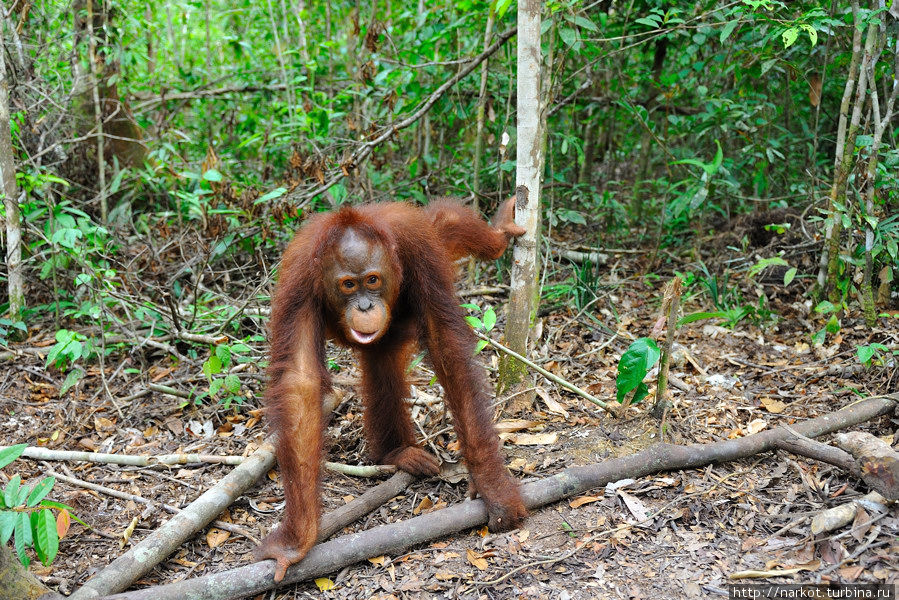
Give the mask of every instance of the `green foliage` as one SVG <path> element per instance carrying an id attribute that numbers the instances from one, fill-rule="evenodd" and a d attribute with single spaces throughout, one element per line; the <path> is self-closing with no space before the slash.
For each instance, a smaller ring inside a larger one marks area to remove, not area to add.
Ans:
<path id="1" fill-rule="evenodd" d="M 14 474 L 0 493 L 0 545 L 5 545 L 13 536 L 16 554 L 23 565 L 27 567 L 31 559 L 25 550 L 33 548 L 38 558 L 45 566 L 51 564 L 58 554 L 60 535 L 64 534 L 69 522 L 71 507 L 45 499 L 55 484 L 55 477 L 46 477 L 31 486 L 22 486 L 20 475 Z M 28 444 L 20 444 L 0 449 L 0 468 L 5 467 L 21 455 Z M 58 517 L 54 517 L 53 510 L 58 510 Z"/>
<path id="2" fill-rule="evenodd" d="M 194 403 L 199 405 L 206 397 L 217 399 L 225 410 L 231 409 L 232 403 L 239 405 L 243 403 L 244 397 L 241 393 L 242 385 L 237 374 L 228 372 L 234 362 L 241 363 L 247 362 L 248 358 L 244 356 L 251 350 L 246 344 L 240 343 L 233 344 L 220 344 L 212 348 L 209 356 L 202 366 L 202 371 L 209 384 L 207 390 L 197 393 L 194 397 Z"/>
<path id="3" fill-rule="evenodd" d="M 465 319 L 472 328 L 485 334 L 492 330 L 496 324 L 496 315 L 494 310 L 491 306 L 487 306 L 483 311 L 482 318 L 475 315 L 466 315 Z M 461 307 L 476 313 L 480 313 L 481 311 L 477 304 L 471 303 L 464 303 Z M 476 347 L 475 353 L 478 353 L 489 344 L 486 340 L 478 340 Z"/>
<path id="4" fill-rule="evenodd" d="M 872 343 L 870 344 L 857 346 L 856 351 L 859 362 L 870 368 L 871 364 L 886 365 L 888 360 L 897 360 L 893 357 L 899 357 L 899 350 L 892 350 L 884 344 L 878 343 Z"/>
<path id="5" fill-rule="evenodd" d="M 617 393 L 616 398 L 619 403 L 623 403 L 628 394 L 634 392 L 631 403 L 636 404 L 642 401 L 648 394 L 648 388 L 643 380 L 659 359 L 661 353 L 655 342 L 651 338 L 643 337 L 632 342 L 619 361 L 616 382 Z"/>

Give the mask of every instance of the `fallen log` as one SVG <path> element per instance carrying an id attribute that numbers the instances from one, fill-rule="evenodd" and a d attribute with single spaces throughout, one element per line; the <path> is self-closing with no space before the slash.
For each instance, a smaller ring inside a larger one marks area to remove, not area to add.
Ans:
<path id="1" fill-rule="evenodd" d="M 624 478 L 637 478 L 664 471 L 687 469 L 744 458 L 775 448 L 778 441 L 794 435 L 786 428 L 776 428 L 745 437 L 703 445 L 697 444 L 686 446 L 659 444 L 639 453 L 588 466 L 572 467 L 554 476 L 522 486 L 522 492 L 526 506 L 531 510 Z M 473 500 L 407 520 L 344 536 L 314 547 L 304 560 L 288 569 L 283 585 L 323 576 L 374 556 L 399 553 L 413 546 L 486 523 L 487 513 L 482 500 Z M 104 600 L 235 600 L 262 593 L 274 587 L 274 561 L 268 560 L 222 572 L 169 584 L 109 596 Z M 899 402 L 899 393 L 867 399 L 835 412 L 793 425 L 792 430 L 811 438 L 830 433 L 895 411 Z"/>

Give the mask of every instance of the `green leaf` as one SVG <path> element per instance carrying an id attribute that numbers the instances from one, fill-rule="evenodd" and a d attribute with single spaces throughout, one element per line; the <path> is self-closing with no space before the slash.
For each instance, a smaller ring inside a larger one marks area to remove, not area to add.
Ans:
<path id="1" fill-rule="evenodd" d="M 573 46 L 577 41 L 577 35 L 574 29 L 565 27 L 560 30 L 560 36 L 563 41 L 569 47 Z"/>
<path id="2" fill-rule="evenodd" d="M 814 309 L 816 313 L 823 314 L 828 314 L 834 312 L 837 308 L 830 302 L 825 300 L 819 303 Z"/>
<path id="3" fill-rule="evenodd" d="M 501 20 L 508 10 L 512 4 L 512 0 L 496 0 L 494 9 L 496 14 L 497 20 Z"/>
<path id="4" fill-rule="evenodd" d="M 465 316 L 465 319 L 468 323 L 473 329 L 479 330 L 483 328 L 483 323 L 479 317 L 468 315 L 470 316 Z"/>
<path id="5" fill-rule="evenodd" d="M 0 511 L 0 546 L 5 545 L 8 541 L 14 530 L 15 525 L 17 521 L 17 517 L 18 513 L 11 511 Z"/>
<path id="6" fill-rule="evenodd" d="M 839 332 L 841 328 L 840 322 L 834 313 L 830 318 L 825 326 L 826 331 L 831 334 L 835 334 Z"/>
<path id="7" fill-rule="evenodd" d="M 798 38 L 800 31 L 798 27 L 791 27 L 782 32 L 782 39 L 785 49 L 790 47 Z"/>
<path id="8" fill-rule="evenodd" d="M 35 542 L 35 549 L 40 560 L 46 566 L 50 564 L 55 558 L 58 552 L 59 544 L 59 538 L 56 527 L 56 521 L 51 510 L 45 509 L 37 513 L 37 516 L 33 534 Z"/>
<path id="9" fill-rule="evenodd" d="M 460 305 L 460 307 L 470 310 L 476 311 L 480 311 L 480 309 L 478 305 L 471 303 L 465 303 Z"/>
<path id="10" fill-rule="evenodd" d="M 869 345 L 864 346 L 859 346 L 857 349 L 857 356 L 859 361 L 863 364 L 868 364 L 871 359 L 872 359 L 876 352 L 875 348 Z"/>
<path id="11" fill-rule="evenodd" d="M 287 191 L 287 189 L 283 187 L 279 187 L 262 196 L 254 201 L 254 205 L 261 204 L 280 197 L 284 195 Z"/>
<path id="12" fill-rule="evenodd" d="M 634 390 L 639 394 L 639 387 L 649 370 L 658 360 L 660 356 L 659 348 L 651 338 L 643 337 L 636 340 L 631 344 L 621 358 L 618 365 L 618 374 L 616 379 L 617 399 L 619 403 L 623 402 L 628 393 Z"/>
<path id="13" fill-rule="evenodd" d="M 659 27 L 659 22 L 651 18 L 642 17 L 635 20 L 635 22 L 645 25 L 654 29 Z"/>
<path id="14" fill-rule="evenodd" d="M 788 286 L 794 279 L 797 273 L 797 267 L 790 267 L 784 275 L 784 286 Z"/>
<path id="15" fill-rule="evenodd" d="M 55 477 L 51 476 L 47 476 L 36 485 L 32 489 L 28 497 L 26 505 L 29 507 L 34 507 L 51 491 L 55 483 Z"/>
<path id="16" fill-rule="evenodd" d="M 215 169 L 208 169 L 203 175 L 203 179 L 210 182 L 218 182 L 222 181 L 223 177 L 221 173 Z"/>
<path id="17" fill-rule="evenodd" d="M 819 346 L 823 344 L 826 338 L 826 333 L 827 333 L 826 329 L 821 329 L 812 336 L 812 341 L 814 346 Z"/>
<path id="18" fill-rule="evenodd" d="M 699 312 L 686 315 L 678 320 L 678 327 L 697 321 L 715 318 L 727 318 L 727 313 L 720 311 L 716 311 L 712 312 Z"/>
<path id="19" fill-rule="evenodd" d="M 25 551 L 25 549 L 33 544 L 32 532 L 31 527 L 30 520 L 27 513 L 18 513 L 14 529 L 14 540 L 16 552 L 21 563 L 26 567 L 30 564 L 30 560 Z"/>
<path id="20" fill-rule="evenodd" d="M 0 450 L 0 468 L 3 468 L 21 456 L 21 455 L 28 446 L 27 444 L 19 444 L 7 447 Z"/>
<path id="21" fill-rule="evenodd" d="M 222 367 L 227 368 L 231 363 L 231 351 L 230 347 L 226 344 L 222 344 L 215 347 L 215 356 L 218 357 L 221 362 Z"/>
<path id="22" fill-rule="evenodd" d="M 479 353 L 480 352 L 490 343 L 485 340 L 478 340 L 477 344 L 476 345 L 475 353 Z"/>
<path id="23" fill-rule="evenodd" d="M 69 371 L 65 380 L 60 388 L 59 393 L 60 397 L 66 394 L 66 392 L 80 380 L 85 374 L 83 370 L 79 368 L 76 368 Z"/>
<path id="24" fill-rule="evenodd" d="M 486 332 L 492 330 L 496 322 L 496 316 L 495 312 L 492 307 L 488 307 L 485 312 L 483 318 L 483 326 Z"/>
<path id="25" fill-rule="evenodd" d="M 817 32 L 811 25 L 807 24 L 801 24 L 800 27 L 807 32 L 812 46 L 816 46 L 818 36 Z"/>
<path id="26" fill-rule="evenodd" d="M 723 29 L 719 37 L 719 41 L 723 44 L 726 40 L 733 32 L 739 24 L 739 20 L 734 20 L 727 23 Z"/>
<path id="27" fill-rule="evenodd" d="M 211 382 L 209 389 L 209 396 L 215 396 L 219 391 L 222 387 L 224 383 L 224 379 L 216 379 Z"/>
<path id="28" fill-rule="evenodd" d="M 238 394 L 242 385 L 238 376 L 234 374 L 228 374 L 224 379 L 224 384 L 226 389 L 232 394 Z"/>
<path id="29" fill-rule="evenodd" d="M 598 28 L 593 22 L 582 16 L 579 15 L 574 17 L 574 21 L 577 25 L 586 29 L 593 32 L 597 32 Z"/>
<path id="30" fill-rule="evenodd" d="M 6 486 L 3 493 L 5 505 L 10 508 L 17 506 L 16 500 L 17 500 L 21 479 L 20 474 L 14 474 Z"/>

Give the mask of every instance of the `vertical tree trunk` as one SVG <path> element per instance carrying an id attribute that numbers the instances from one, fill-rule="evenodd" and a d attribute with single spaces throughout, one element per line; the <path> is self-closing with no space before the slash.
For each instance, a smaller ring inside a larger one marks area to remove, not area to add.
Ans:
<path id="1" fill-rule="evenodd" d="M 87 23 L 89 58 L 91 78 L 90 83 L 94 107 L 95 125 L 97 129 L 97 158 L 99 189 L 99 198 L 102 223 L 107 223 L 108 209 L 105 181 L 105 169 L 103 117 L 104 111 L 100 101 L 99 85 L 100 73 L 97 52 L 97 44 L 94 27 L 94 11 L 93 0 L 87 0 Z"/>
<path id="2" fill-rule="evenodd" d="M 13 321 L 20 321 L 25 304 L 21 257 L 21 219 L 18 201 L 19 197 L 15 175 L 15 160 L 11 137 L 9 102 L 9 81 L 5 59 L 5 52 L 0 52 L 0 178 L 6 214 L 5 224 L 6 238 L 6 262 L 8 273 L 9 318 Z M 0 50 L 5 48 L 2 29 L 0 29 Z"/>
<path id="3" fill-rule="evenodd" d="M 863 310 L 867 326 L 871 327 L 875 325 L 877 316 L 873 288 L 873 260 L 872 253 L 874 241 L 875 207 L 874 201 L 879 153 L 884 133 L 893 115 L 893 111 L 899 88 L 899 43 L 894 50 L 893 81 L 892 90 L 887 100 L 883 113 L 881 113 L 877 85 L 874 75 L 875 60 L 870 61 L 867 67 L 869 84 L 871 91 L 871 104 L 873 127 L 873 136 L 862 193 L 864 199 L 865 247 L 865 258 L 864 275 L 861 292 Z"/>
<path id="4" fill-rule="evenodd" d="M 484 132 L 489 58 L 482 63 L 479 93 L 476 114 L 476 130 L 474 164 L 473 183 L 474 201 L 473 206 L 477 211 L 479 202 L 479 195 L 481 187 L 480 174 L 484 144 Z M 485 29 L 483 47 L 484 51 L 489 47 L 494 23 L 494 10 L 491 4 Z"/>
<path id="5" fill-rule="evenodd" d="M 538 0 L 520 0 L 518 6 L 517 87 L 517 125 L 516 222 L 525 228 L 526 233 L 516 240 L 513 253 L 510 301 L 505 335 L 507 346 L 524 356 L 527 352 L 529 330 L 536 310 L 539 291 L 537 283 L 538 235 L 540 217 L 540 198 L 542 141 L 540 119 L 541 46 L 540 42 L 541 4 Z M 504 356 L 500 364 L 499 387 L 505 389 L 521 381 L 526 373 L 523 363 Z"/>
<path id="6" fill-rule="evenodd" d="M 835 203 L 837 196 L 837 191 L 848 176 L 848 167 L 843 170 L 843 158 L 845 150 L 847 124 L 851 99 L 855 87 L 857 71 L 861 56 L 861 31 L 855 26 L 853 36 L 853 50 L 843 95 L 840 107 L 834 164 L 834 173 L 828 205 L 829 218 L 825 230 L 825 241 L 820 258 L 817 282 L 818 296 L 826 297 L 828 292 L 826 279 L 831 252 L 838 252 L 841 229 L 841 224 L 835 213 Z M 858 0 L 852 0 L 853 24 L 858 16 Z"/>

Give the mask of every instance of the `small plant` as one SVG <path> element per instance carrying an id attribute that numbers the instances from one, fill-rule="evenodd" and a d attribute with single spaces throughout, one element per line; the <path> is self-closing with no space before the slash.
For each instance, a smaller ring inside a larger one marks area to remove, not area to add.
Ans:
<path id="1" fill-rule="evenodd" d="M 636 404 L 642 401 L 648 394 L 648 386 L 642 381 L 660 358 L 661 352 L 654 340 L 647 337 L 642 337 L 632 342 L 619 361 L 616 382 L 617 393 L 616 398 L 619 403 L 624 404 L 628 395 L 633 391 L 633 396 L 627 404 Z"/>
<path id="2" fill-rule="evenodd" d="M 486 334 L 494 328 L 496 323 L 496 315 L 494 310 L 490 305 L 483 310 L 483 317 L 468 315 L 464 318 L 472 328 Z M 467 303 L 460 305 L 465 309 L 479 313 L 482 311 L 475 303 Z M 489 344 L 486 340 L 479 340 L 477 343 L 475 353 L 478 353 Z"/>
<path id="3" fill-rule="evenodd" d="M 830 316 L 824 327 L 812 336 L 812 341 L 814 345 L 819 346 L 823 344 L 828 334 L 834 335 L 840 331 L 841 327 L 840 321 L 838 317 L 839 308 L 829 301 L 826 300 L 819 303 L 814 310 L 822 316 L 830 314 Z"/>
<path id="4" fill-rule="evenodd" d="M 893 360 L 892 357 L 899 355 L 899 350 L 892 350 L 884 344 L 878 343 L 870 344 L 857 347 L 857 359 L 866 367 L 870 367 L 874 364 L 879 365 L 886 365 L 889 361 Z"/>
<path id="5" fill-rule="evenodd" d="M 46 361 L 46 367 L 55 366 L 63 372 L 69 371 L 59 391 L 61 397 L 84 376 L 84 370 L 76 365 L 80 359 L 88 359 L 96 354 L 95 346 L 92 340 L 84 335 L 77 332 L 64 329 L 60 329 L 55 334 L 56 343 L 49 351 Z"/>
<path id="6" fill-rule="evenodd" d="M 11 337 L 18 335 L 14 330 L 17 330 L 23 333 L 27 333 L 27 327 L 23 321 L 14 321 L 8 318 L 0 318 L 0 346 L 8 347 L 8 343 Z"/>
<path id="7" fill-rule="evenodd" d="M 16 553 L 22 564 L 27 567 L 30 563 L 30 558 L 26 552 L 27 548 L 34 548 L 38 558 L 45 566 L 51 564 L 58 553 L 59 541 L 67 533 L 72 517 L 70 506 L 44 499 L 55 485 L 55 477 L 48 476 L 31 486 L 22 486 L 20 475 L 14 474 L 0 494 L 0 544 L 5 544 L 13 536 Z M 0 468 L 7 466 L 23 453 L 28 444 L 20 444 L 0 449 Z M 57 515 L 52 514 L 54 509 L 58 511 Z"/>
<path id="8" fill-rule="evenodd" d="M 235 360 L 235 355 L 241 355 L 249 351 L 249 347 L 241 343 L 235 344 L 221 344 L 217 345 L 203 364 L 202 370 L 207 379 L 209 386 L 207 390 L 199 393 L 194 398 L 194 404 L 200 404 L 205 397 L 216 398 L 221 392 L 222 396 L 219 400 L 225 409 L 230 409 L 232 403 L 242 404 L 244 397 L 240 394 L 241 384 L 239 377 L 233 373 L 228 373 L 221 377 L 217 376 L 228 371 Z"/>

